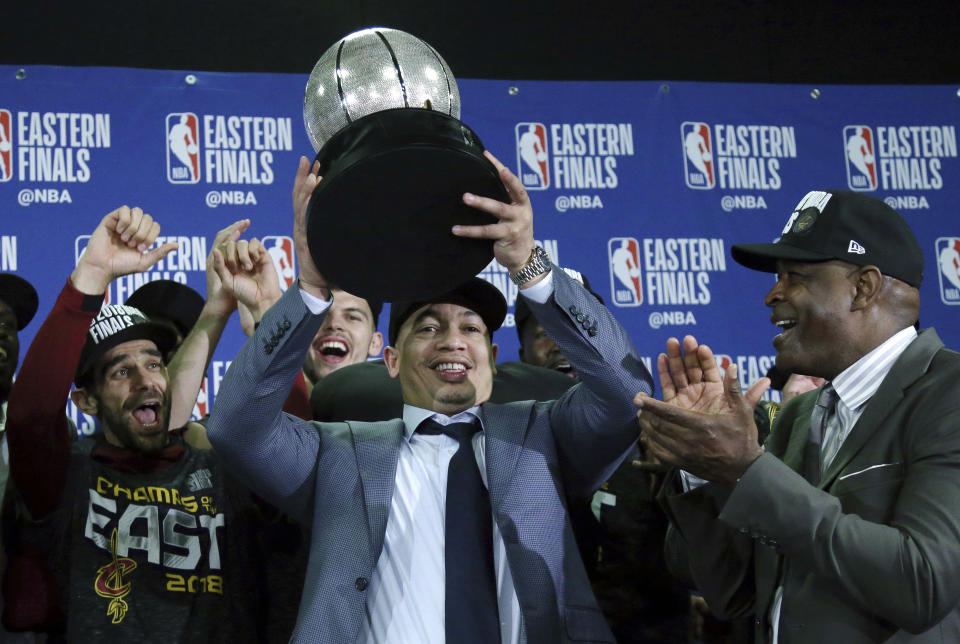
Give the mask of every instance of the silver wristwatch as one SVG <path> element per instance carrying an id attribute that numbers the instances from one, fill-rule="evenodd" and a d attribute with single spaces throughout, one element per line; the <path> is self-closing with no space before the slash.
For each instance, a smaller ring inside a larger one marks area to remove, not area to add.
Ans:
<path id="1" fill-rule="evenodd" d="M 527 262 L 518 272 L 510 274 L 510 278 L 519 288 L 528 282 L 550 271 L 551 267 L 550 261 L 545 251 L 539 246 L 535 245 Z"/>

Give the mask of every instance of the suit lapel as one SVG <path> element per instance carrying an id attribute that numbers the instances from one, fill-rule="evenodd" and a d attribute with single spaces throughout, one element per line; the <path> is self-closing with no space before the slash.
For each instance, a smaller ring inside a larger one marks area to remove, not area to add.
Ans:
<path id="1" fill-rule="evenodd" d="M 829 467 L 822 477 L 819 486 L 822 490 L 827 488 L 852 458 L 860 451 L 882 422 L 901 401 L 905 390 L 926 372 L 932 359 L 943 345 L 936 333 L 933 329 L 927 329 L 912 343 L 906 349 L 896 361 L 876 392 L 869 400 L 864 411 L 841 446 Z"/>
<path id="2" fill-rule="evenodd" d="M 378 559 L 383 546 L 384 536 L 394 490 L 400 443 L 403 437 L 404 426 L 402 420 L 397 419 L 389 421 L 376 423 L 349 423 L 353 437 L 355 451 L 371 538 L 371 549 L 374 562 Z"/>
<path id="3" fill-rule="evenodd" d="M 486 472 L 492 506 L 495 510 L 500 506 L 515 470 L 530 423 L 529 419 L 533 408 L 533 402 L 529 401 L 525 403 L 501 404 L 486 403 L 482 406 L 484 419 L 485 449 Z"/>
<path id="4" fill-rule="evenodd" d="M 765 446 L 766 450 L 779 458 L 792 469 L 799 473 L 803 474 L 803 465 L 804 449 L 808 440 L 810 427 L 810 413 L 816 402 L 819 390 L 804 395 L 802 399 L 795 402 L 797 411 L 788 417 L 784 414 L 779 415 L 775 422 L 776 431 L 772 431 Z"/>

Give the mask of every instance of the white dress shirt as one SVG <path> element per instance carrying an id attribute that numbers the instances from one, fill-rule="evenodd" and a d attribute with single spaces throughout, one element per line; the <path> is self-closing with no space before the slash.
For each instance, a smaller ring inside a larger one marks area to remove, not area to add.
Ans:
<path id="1" fill-rule="evenodd" d="M 448 465 L 460 444 L 445 434 L 427 435 L 414 432 L 420 423 L 429 418 L 443 425 L 453 422 L 472 422 L 476 417 L 483 427 L 482 411 L 478 405 L 452 417 L 408 405 L 404 405 L 404 438 L 401 442 L 394 489 L 382 552 L 370 581 L 366 616 L 358 641 L 374 644 L 441 643 L 445 641 L 445 514 Z M 494 561 L 502 642 L 516 644 L 521 641 L 522 618 L 504 543 L 497 524 L 493 521 Z M 482 430 L 473 437 L 472 444 L 483 482 L 487 486 L 485 460 L 485 436 Z"/>
<path id="2" fill-rule="evenodd" d="M 414 431 L 428 417 L 443 425 L 453 422 L 472 422 L 476 417 L 483 428 L 482 408 L 475 406 L 452 417 L 421 408 L 403 405 L 404 438 L 401 442 L 391 506 L 387 522 L 383 548 L 371 578 L 368 590 L 367 610 L 358 641 L 370 644 L 444 643 L 445 639 L 445 518 L 448 466 L 459 446 L 458 441 L 444 434 L 426 435 Z M 525 640 L 522 617 L 504 542 L 495 519 L 492 519 L 494 560 L 502 644 L 519 644 Z M 552 273 L 539 282 L 521 291 L 524 296 L 541 303 L 545 302 L 553 292 Z M 474 454 L 484 485 L 488 486 L 485 459 L 485 436 L 482 429 L 472 439 Z M 319 299 L 300 289 L 306 307 L 316 314 L 324 312 L 333 301 Z"/>

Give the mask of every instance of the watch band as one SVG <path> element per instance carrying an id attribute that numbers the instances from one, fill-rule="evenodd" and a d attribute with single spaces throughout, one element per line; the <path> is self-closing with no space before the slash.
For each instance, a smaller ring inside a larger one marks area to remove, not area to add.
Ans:
<path id="1" fill-rule="evenodd" d="M 527 262 L 520 270 L 509 275 L 514 284 L 520 287 L 539 276 L 551 271 L 551 266 L 549 258 L 544 250 L 539 246 L 534 246 Z"/>

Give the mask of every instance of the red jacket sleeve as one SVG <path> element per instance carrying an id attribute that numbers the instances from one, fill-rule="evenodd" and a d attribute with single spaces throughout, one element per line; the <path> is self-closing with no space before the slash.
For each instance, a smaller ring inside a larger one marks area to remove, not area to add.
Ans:
<path id="1" fill-rule="evenodd" d="M 34 338 L 25 356 L 9 397 L 6 429 L 10 461 L 10 475 L 34 519 L 41 518 L 55 509 L 64 488 L 71 446 L 68 433 L 65 406 L 90 324 L 100 309 L 104 297 L 86 295 L 77 290 L 68 279 L 53 308 Z"/>

